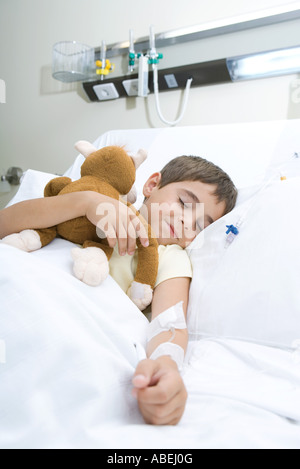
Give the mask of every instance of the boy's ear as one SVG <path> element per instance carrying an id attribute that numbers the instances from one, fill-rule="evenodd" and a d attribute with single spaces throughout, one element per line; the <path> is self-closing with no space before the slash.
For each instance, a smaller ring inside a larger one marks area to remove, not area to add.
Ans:
<path id="1" fill-rule="evenodd" d="M 154 173 L 154 174 L 150 176 L 144 185 L 143 190 L 143 194 L 147 199 L 151 195 L 153 190 L 159 187 L 159 185 L 161 181 L 161 173 L 157 172 L 159 173 Z"/>

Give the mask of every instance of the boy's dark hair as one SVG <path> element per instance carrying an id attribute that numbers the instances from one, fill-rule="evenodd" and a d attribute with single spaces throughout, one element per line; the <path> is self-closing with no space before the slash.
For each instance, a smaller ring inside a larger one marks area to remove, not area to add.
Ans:
<path id="1" fill-rule="evenodd" d="M 195 156 L 180 156 L 170 161 L 161 171 L 161 181 L 159 187 L 159 189 L 171 183 L 186 181 L 199 181 L 208 184 L 216 185 L 216 189 L 213 195 L 217 196 L 218 202 L 225 201 L 225 214 L 231 211 L 235 207 L 237 196 L 237 190 L 229 176 L 219 167 L 203 158 Z"/>

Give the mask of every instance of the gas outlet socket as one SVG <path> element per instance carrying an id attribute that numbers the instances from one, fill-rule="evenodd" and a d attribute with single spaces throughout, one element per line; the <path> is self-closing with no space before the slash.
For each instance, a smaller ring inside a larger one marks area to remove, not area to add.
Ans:
<path id="1" fill-rule="evenodd" d="M 138 96 L 138 79 L 127 79 L 129 80 L 124 80 L 122 83 L 125 90 L 128 96 L 132 97 L 133 96 Z"/>
<path id="2" fill-rule="evenodd" d="M 127 96 L 132 97 L 137 97 L 138 95 L 139 80 L 138 78 L 136 79 L 132 79 L 124 80 L 122 83 L 125 90 L 127 94 Z M 150 92 L 149 87 L 148 89 L 148 95 Z"/>
<path id="3" fill-rule="evenodd" d="M 108 84 L 103 84 L 95 85 L 93 88 L 94 91 L 100 102 L 101 101 L 110 100 L 119 98 L 119 94 L 114 84 L 112 83 L 106 83 Z"/>

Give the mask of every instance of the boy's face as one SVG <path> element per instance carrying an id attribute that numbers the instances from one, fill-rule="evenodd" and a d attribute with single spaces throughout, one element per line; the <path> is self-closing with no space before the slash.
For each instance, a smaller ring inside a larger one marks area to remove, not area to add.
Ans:
<path id="1" fill-rule="evenodd" d="M 148 180 L 144 186 L 144 195 L 147 199 L 140 211 L 142 215 L 150 224 L 157 237 L 158 243 L 164 245 L 173 244 L 177 244 L 183 248 L 187 247 L 202 230 L 222 216 L 225 211 L 225 201 L 219 202 L 213 194 L 216 188 L 214 185 L 203 183 L 199 181 L 187 181 L 171 183 L 159 189 L 161 177 L 160 173 L 154 173 Z"/>

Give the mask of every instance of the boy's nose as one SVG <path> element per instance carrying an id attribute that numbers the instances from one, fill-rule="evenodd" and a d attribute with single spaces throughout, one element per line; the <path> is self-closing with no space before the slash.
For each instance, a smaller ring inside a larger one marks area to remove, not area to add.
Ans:
<path id="1" fill-rule="evenodd" d="M 192 214 L 185 214 L 182 219 L 183 236 L 184 238 L 191 239 L 195 237 L 196 231 L 196 221 L 193 216 Z"/>

